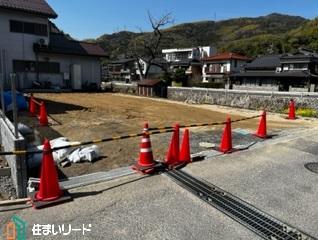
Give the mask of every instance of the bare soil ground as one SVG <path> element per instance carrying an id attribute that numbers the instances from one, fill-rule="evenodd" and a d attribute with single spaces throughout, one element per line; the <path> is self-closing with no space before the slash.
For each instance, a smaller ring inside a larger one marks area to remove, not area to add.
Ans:
<path id="1" fill-rule="evenodd" d="M 49 121 L 53 123 L 53 126 L 41 128 L 37 127 L 37 129 L 43 137 L 51 139 L 63 136 L 67 137 L 73 141 L 83 141 L 103 138 L 115 135 L 140 132 L 145 121 L 149 121 L 150 127 L 170 126 L 177 122 L 181 124 L 207 123 L 224 121 L 227 115 L 231 114 L 232 119 L 236 119 L 247 116 L 253 116 L 260 112 L 254 111 L 237 109 L 206 105 L 192 105 L 159 99 L 155 99 L 107 93 L 64 93 L 62 94 L 35 94 L 35 98 L 44 100 L 47 106 L 49 115 Z M 131 164 L 138 158 L 139 146 L 140 139 L 136 138 L 100 144 L 102 155 L 102 159 L 93 163 L 88 163 L 74 164 L 70 167 L 61 169 L 66 176 L 74 176 L 93 172 L 102 171 Z M 275 130 L 290 127 L 309 126 L 316 123 L 314 120 L 307 120 L 301 119 L 294 121 L 285 120 L 282 116 L 275 114 L 269 114 L 268 119 L 268 129 Z M 169 143 L 160 141 L 159 137 L 154 136 L 152 140 L 155 157 L 163 160 Z M 234 124 L 233 128 L 242 128 L 256 130 L 259 119 L 254 119 Z M 23 122 L 36 123 L 28 118 L 24 117 Z M 199 131 L 203 129 L 191 129 L 191 131 Z"/>

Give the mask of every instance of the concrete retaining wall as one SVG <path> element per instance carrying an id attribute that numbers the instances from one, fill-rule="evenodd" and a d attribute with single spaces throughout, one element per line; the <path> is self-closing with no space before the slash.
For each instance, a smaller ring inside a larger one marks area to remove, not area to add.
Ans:
<path id="1" fill-rule="evenodd" d="M 108 83 L 107 86 L 104 87 L 107 89 L 111 89 L 112 92 L 127 94 L 130 94 L 137 95 L 138 91 L 138 87 L 137 84 L 128 84 L 112 82 L 113 83 Z"/>
<path id="2" fill-rule="evenodd" d="M 238 90 L 215 89 L 195 88 L 185 88 L 169 87 L 168 92 L 168 98 L 172 100 L 187 102 L 197 104 L 213 104 L 220 105 L 257 110 L 265 108 L 270 111 L 276 112 L 280 112 L 287 108 L 290 99 L 293 98 L 296 102 L 297 107 L 318 109 L 318 93 L 285 92 L 278 92 Z"/>
<path id="3" fill-rule="evenodd" d="M 13 155 L 11 156 L 5 156 L 5 160 L 6 159 L 11 169 L 11 175 L 16 192 L 18 197 L 21 198 L 26 197 L 27 193 L 26 191 L 27 185 L 27 171 L 26 158 L 24 155 L 18 156 Z M 25 140 L 22 135 L 19 134 L 19 138 L 17 140 L 13 134 L 14 130 L 14 125 L 6 118 L 2 119 L 1 117 L 0 121 L 1 137 L 1 143 L 3 147 L 3 151 L 21 150 L 25 150 L 26 144 Z"/>

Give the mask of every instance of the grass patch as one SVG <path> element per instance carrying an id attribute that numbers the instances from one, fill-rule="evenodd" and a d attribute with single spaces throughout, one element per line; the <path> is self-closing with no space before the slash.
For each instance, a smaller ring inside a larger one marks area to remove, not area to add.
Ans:
<path id="1" fill-rule="evenodd" d="M 316 117 L 318 116 L 318 112 L 316 110 L 309 108 L 297 108 L 296 111 L 296 116 L 307 117 Z M 286 109 L 282 112 L 285 114 L 288 114 L 289 110 L 290 109 Z"/>

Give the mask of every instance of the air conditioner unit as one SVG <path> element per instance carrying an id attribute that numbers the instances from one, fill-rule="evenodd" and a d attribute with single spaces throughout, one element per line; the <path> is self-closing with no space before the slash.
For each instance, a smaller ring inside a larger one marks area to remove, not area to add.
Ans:
<path id="1" fill-rule="evenodd" d="M 48 39 L 46 39 L 42 38 L 38 40 L 38 44 L 41 46 L 48 46 Z"/>

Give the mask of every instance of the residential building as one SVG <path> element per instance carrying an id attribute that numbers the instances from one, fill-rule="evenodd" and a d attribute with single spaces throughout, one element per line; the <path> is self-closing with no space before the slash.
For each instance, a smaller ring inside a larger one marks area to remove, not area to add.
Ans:
<path id="1" fill-rule="evenodd" d="M 223 82 L 225 83 L 229 81 L 228 80 L 231 73 L 232 74 L 239 71 L 240 68 L 249 61 L 251 60 L 251 59 L 245 56 L 235 53 L 229 52 L 223 52 L 225 53 L 221 53 L 208 57 L 202 59 L 203 64 L 202 73 L 203 82 L 216 82 L 214 83 Z"/>
<path id="2" fill-rule="evenodd" d="M 246 65 L 241 72 L 231 75 L 231 82 L 234 89 L 249 89 L 258 90 L 281 91 L 290 91 L 313 92 L 318 91 L 318 54 L 314 52 L 306 50 L 301 50 L 296 53 L 290 54 L 264 56 L 257 58 L 252 62 Z"/>
<path id="3" fill-rule="evenodd" d="M 108 76 L 107 80 L 114 81 L 120 81 L 128 83 L 140 80 L 141 79 L 141 75 L 136 58 L 124 58 L 110 62 L 107 66 L 107 70 Z M 167 62 L 161 58 L 157 58 L 151 61 L 153 62 L 148 70 L 147 76 L 151 78 L 157 77 L 162 73 L 164 68 L 166 68 Z M 139 59 L 140 67 L 143 75 L 145 75 L 148 67 L 148 59 Z"/>
<path id="4" fill-rule="evenodd" d="M 192 83 L 201 82 L 202 76 L 202 64 L 201 59 L 211 56 L 216 53 L 216 48 L 211 46 L 206 46 L 202 47 L 185 48 L 167 49 L 163 49 L 162 51 L 164 58 L 168 63 L 170 72 L 174 72 L 178 69 L 184 69 L 189 81 L 190 79 Z"/>
<path id="5" fill-rule="evenodd" d="M 112 61 L 107 65 L 108 75 L 108 79 L 106 80 L 115 81 L 119 81 L 128 83 L 139 79 L 136 72 L 137 71 L 136 66 L 136 59 L 134 58 L 124 58 L 118 60 Z"/>
<path id="6" fill-rule="evenodd" d="M 104 50 L 98 45 L 74 40 L 69 36 L 61 32 L 50 20 L 57 18 L 57 14 L 48 4 L 45 0 L 0 0 L 0 73 L 3 77 L 6 85 L 9 85 L 9 74 L 13 72 L 17 74 L 17 86 L 20 90 L 34 87 L 49 88 L 55 88 L 82 89 L 83 86 L 92 86 L 99 87 L 101 80 L 101 69 L 100 58 L 107 56 Z"/>
<path id="7" fill-rule="evenodd" d="M 185 48 L 167 49 L 163 49 L 162 52 L 167 62 L 170 63 L 188 60 L 195 60 L 193 59 L 199 60 L 205 57 L 208 57 L 216 53 L 216 47 L 206 46 L 204 47 Z"/>

